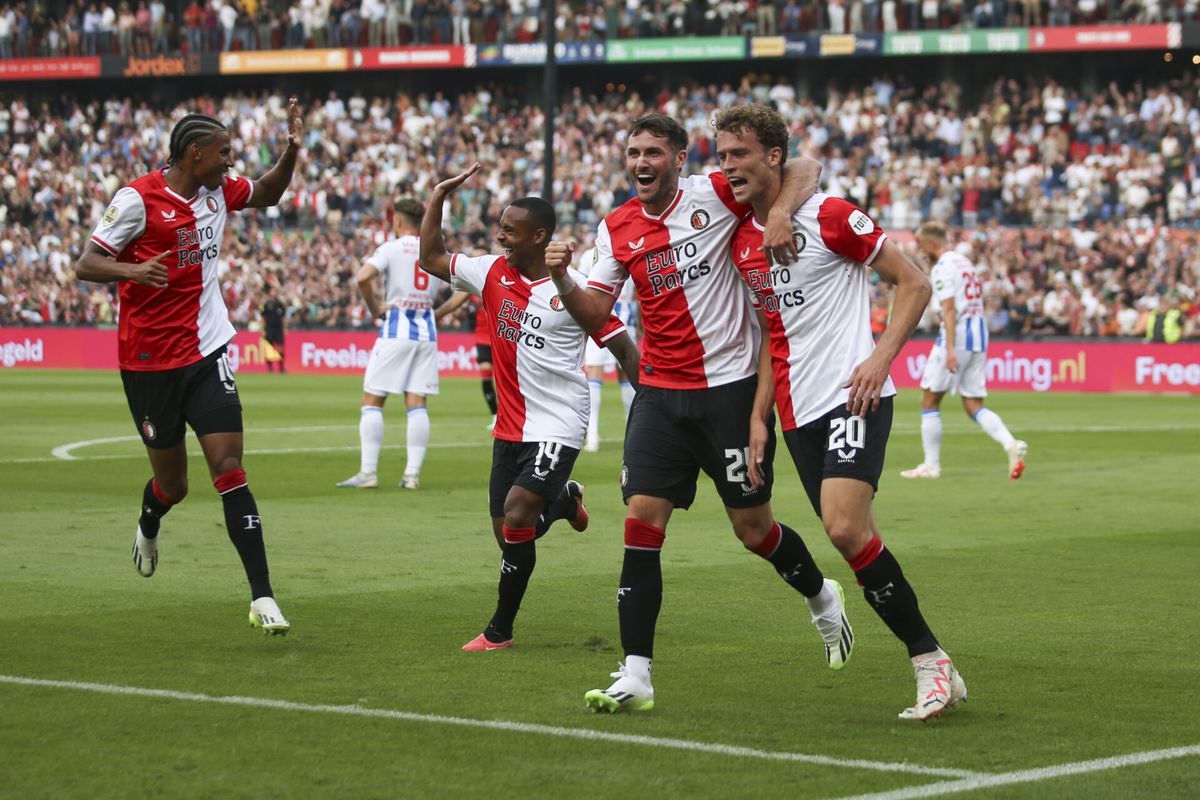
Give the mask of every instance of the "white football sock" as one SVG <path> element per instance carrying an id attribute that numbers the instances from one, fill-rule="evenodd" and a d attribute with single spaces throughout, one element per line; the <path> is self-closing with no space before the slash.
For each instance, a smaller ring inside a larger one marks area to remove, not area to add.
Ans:
<path id="1" fill-rule="evenodd" d="M 640 680 L 648 686 L 651 686 L 651 659 L 647 657 L 627 655 L 625 659 L 625 667 L 628 674 Z"/>
<path id="2" fill-rule="evenodd" d="M 933 469 L 940 469 L 940 447 L 942 436 L 942 422 L 939 410 L 921 410 L 921 431 L 924 454 L 924 463 Z"/>
<path id="3" fill-rule="evenodd" d="M 1004 424 L 1000 416 L 986 407 L 982 407 L 973 418 L 980 425 L 984 432 L 1001 445 L 1006 451 L 1014 443 L 1015 439 Z"/>
<path id="4" fill-rule="evenodd" d="M 429 442 L 430 434 L 430 423 L 427 408 L 423 407 L 408 408 L 407 417 L 407 462 L 404 475 L 419 475 Z"/>
<path id="5" fill-rule="evenodd" d="M 598 428 L 602 394 L 602 381 L 589 378 L 588 383 L 590 398 L 590 415 L 587 430 L 587 436 L 590 440 L 598 438 Z"/>
<path id="6" fill-rule="evenodd" d="M 628 417 L 632 403 L 636 394 L 636 390 L 630 382 L 626 380 L 620 381 L 621 394 L 625 412 L 626 418 Z"/>
<path id="7" fill-rule="evenodd" d="M 383 407 L 365 406 L 361 408 L 360 425 L 361 461 L 360 472 L 373 475 L 376 471 L 384 435 Z"/>
<path id="8" fill-rule="evenodd" d="M 815 597 L 806 597 L 805 599 L 810 611 L 813 616 L 818 616 L 828 611 L 834 604 L 837 600 L 837 594 L 832 587 L 829 581 L 824 581 L 820 591 Z"/>

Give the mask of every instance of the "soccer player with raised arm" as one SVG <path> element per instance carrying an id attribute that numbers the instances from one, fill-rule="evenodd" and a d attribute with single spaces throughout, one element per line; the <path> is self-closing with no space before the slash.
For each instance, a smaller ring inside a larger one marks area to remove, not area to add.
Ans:
<path id="1" fill-rule="evenodd" d="M 770 451 L 764 464 L 767 482 L 756 486 L 749 481 L 749 421 L 757 386 L 758 327 L 728 248 L 734 230 L 751 208 L 735 199 L 727 180 L 719 173 L 681 177 L 688 143 L 687 132 L 672 118 L 655 113 L 635 120 L 627 132 L 625 167 L 637 194 L 602 221 L 596 234 L 597 257 L 583 290 L 567 269 L 572 253 L 569 244 L 552 243 L 546 258 L 563 302 L 586 330 L 597 330 L 611 311 L 627 280 L 634 282 L 641 320 L 643 353 L 639 383 L 626 428 L 621 486 L 627 506 L 624 559 L 618 594 L 618 611 L 624 659 L 608 688 L 587 691 L 584 701 L 595 711 L 645 711 L 655 705 L 651 674 L 655 629 L 662 602 L 661 552 L 672 511 L 692 505 L 701 470 L 713 481 L 738 539 L 744 547 L 768 562 L 788 585 L 805 596 L 812 621 L 822 636 L 828 666 L 839 670 L 851 655 L 852 631 L 844 614 L 841 586 L 824 578 L 797 532 L 775 520 L 770 503 Z M 820 168 L 811 158 L 796 161 L 775 222 L 785 249 L 790 245 L 790 213 L 815 189 Z"/>
<path id="2" fill-rule="evenodd" d="M 585 529 L 589 520 L 582 502 L 582 486 L 569 478 L 584 437 L 588 415 L 588 391 L 582 363 L 586 334 L 565 310 L 548 273 L 544 254 L 557 225 L 554 209 L 547 201 L 532 196 L 515 200 L 502 211 L 495 240 L 504 253 L 474 257 L 447 253 L 441 229 L 443 205 L 449 195 L 479 170 L 477 163 L 465 172 L 436 185 L 420 230 L 420 262 L 425 272 L 450 282 L 454 289 L 479 295 L 492 353 L 498 406 L 488 500 L 493 532 L 502 551 L 497 607 L 485 630 L 461 648 L 466 651 L 494 651 L 512 646 L 514 622 L 536 562 L 536 540 L 555 520 L 565 518 L 577 532 Z M 637 375 L 638 351 L 619 320 L 613 317 L 597 328 L 595 339 L 611 349 L 630 374 Z"/>
<path id="3" fill-rule="evenodd" d="M 357 272 L 359 290 L 372 317 L 379 320 L 379 333 L 364 373 L 362 406 L 360 412 L 360 468 L 357 474 L 335 485 L 345 488 L 377 488 L 377 468 L 384 435 L 384 408 L 388 395 L 403 394 L 406 406 L 406 464 L 399 487 L 415 491 L 420 485 L 420 473 L 428 447 L 431 426 L 426 397 L 440 392 L 437 359 L 437 321 L 460 306 L 470 295 L 457 292 L 435 309 L 434 300 L 445 284 L 420 268 L 418 232 L 425 209 L 416 198 L 404 197 L 394 202 L 393 237 L 379 247 Z M 382 273 L 386 288 L 381 301 L 375 284 Z"/>
<path id="4" fill-rule="evenodd" d="M 947 391 L 955 388 L 961 396 L 964 410 L 1007 454 L 1009 479 L 1018 480 L 1024 471 L 1027 444 L 1012 435 L 998 414 L 984 406 L 988 334 L 983 304 L 982 286 L 977 267 L 966 257 L 949 246 L 946 227 L 941 222 L 929 221 L 918 227 L 915 236 L 919 251 L 933 263 L 931 274 L 935 299 L 943 313 L 938 337 L 930 353 L 921 381 L 921 430 L 924 458 L 921 464 L 900 473 L 904 478 L 935 479 L 941 476 L 940 453 L 942 430 L 940 404 Z"/>
<path id="5" fill-rule="evenodd" d="M 285 634 L 290 627 L 273 597 L 259 513 L 243 467 L 243 422 L 237 386 L 225 350 L 235 333 L 220 291 L 216 266 L 229 212 L 277 205 L 292 178 L 303 130 L 300 108 L 293 97 L 288 104 L 288 142 L 276 165 L 257 181 L 226 175 L 234 164 L 229 131 L 217 118 L 198 114 L 185 115 L 172 129 L 167 166 L 135 180 L 117 191 L 74 268 L 80 280 L 119 283 L 120 309 L 118 351 L 122 382 L 132 415 L 147 451 L 154 476 L 145 485 L 132 554 L 138 573 L 149 578 L 156 571 L 161 518 L 188 493 L 185 424 L 198 436 L 213 484 L 222 499 L 227 532 L 242 561 L 251 588 L 250 623 L 270 634 Z"/>
<path id="6" fill-rule="evenodd" d="M 788 127 L 781 114 L 760 105 L 723 109 L 715 117 L 718 158 L 736 199 L 752 205 L 754 212 L 743 221 L 733 239 L 732 255 L 749 288 L 768 338 L 761 355 L 761 381 L 752 419 L 750 477 L 756 485 L 767 478 L 759 463 L 769 462 L 773 402 L 778 408 L 784 438 L 811 504 L 832 542 L 851 567 L 868 603 L 906 648 L 913 664 L 917 687 L 916 704 L 901 711 L 900 718 L 925 720 L 966 699 L 966 686 L 923 617 L 914 592 L 895 557 L 883 545 L 872 508 L 891 425 L 894 388 L 889 375 L 890 364 L 913 331 L 932 293 L 927 279 L 865 212 L 841 198 L 816 193 L 793 215 L 793 228 L 799 252 L 795 259 L 771 265 L 760 254 L 764 218 L 780 193 L 788 143 Z M 897 287 L 890 325 L 876 345 L 870 331 L 869 281 L 871 269 Z"/>

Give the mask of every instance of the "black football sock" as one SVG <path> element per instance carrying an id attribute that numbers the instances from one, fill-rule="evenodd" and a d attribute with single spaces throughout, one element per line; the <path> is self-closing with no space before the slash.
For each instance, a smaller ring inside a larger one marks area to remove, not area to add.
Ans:
<path id="1" fill-rule="evenodd" d="M 824 582 L 823 574 L 816 564 L 801 537 L 790 527 L 777 523 L 772 531 L 758 548 L 751 550 L 772 564 L 782 579 L 807 598 L 815 597 L 821 592 Z"/>
<path id="2" fill-rule="evenodd" d="M 484 398 L 492 414 L 497 414 L 497 398 L 492 378 L 485 378 L 481 380 Z"/>
<path id="3" fill-rule="evenodd" d="M 160 498 L 159 493 L 155 491 L 155 482 L 152 477 L 147 483 L 144 489 L 141 513 L 138 524 L 143 536 L 148 539 L 156 538 L 159 532 L 161 519 L 171 508 L 174 503 L 166 503 Z"/>
<path id="4" fill-rule="evenodd" d="M 851 564 L 859 583 L 863 586 L 865 598 L 880 618 L 906 646 L 910 657 L 932 652 L 938 648 L 937 641 L 921 613 L 916 595 L 893 555 L 884 546 L 876 536 Z"/>
<path id="5" fill-rule="evenodd" d="M 626 548 L 618 595 L 618 607 L 622 647 L 625 654 L 652 658 L 656 624 L 661 608 L 663 589 L 661 569 L 661 551 Z"/>
<path id="6" fill-rule="evenodd" d="M 252 592 L 252 599 L 263 597 L 273 597 L 260 517 L 255 500 L 246 483 L 244 470 L 238 469 L 221 475 L 213 482 L 221 494 L 228 536 L 234 545 L 243 564 Z"/>
<path id="7" fill-rule="evenodd" d="M 484 634 L 489 641 L 502 642 L 513 638 L 513 626 L 531 576 L 536 564 L 536 543 L 530 540 L 515 542 L 506 540 L 502 558 L 496 610 Z M 531 529 L 506 529 L 506 535 L 518 534 L 523 535 L 522 531 L 531 531 Z"/>

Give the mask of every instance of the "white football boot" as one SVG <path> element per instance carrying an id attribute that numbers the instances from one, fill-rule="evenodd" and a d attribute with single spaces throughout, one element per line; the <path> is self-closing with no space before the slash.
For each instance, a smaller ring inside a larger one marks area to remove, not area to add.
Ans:
<path id="1" fill-rule="evenodd" d="M 359 472 L 353 476 L 336 484 L 337 487 L 346 488 L 378 488 L 378 481 L 376 473 L 369 473 Z"/>
<path id="2" fill-rule="evenodd" d="M 265 635 L 286 635 L 290 629 L 290 624 L 283 616 L 274 598 L 270 597 L 262 597 L 255 600 L 250 604 L 249 619 L 250 625 L 262 629 Z"/>
<path id="3" fill-rule="evenodd" d="M 898 715 L 900 719 L 917 720 L 924 721 L 931 718 L 937 718 L 947 709 L 951 708 L 967 700 L 967 687 L 947 654 L 940 647 L 937 651 L 913 658 L 914 671 L 917 687 L 916 704 L 903 710 Z"/>

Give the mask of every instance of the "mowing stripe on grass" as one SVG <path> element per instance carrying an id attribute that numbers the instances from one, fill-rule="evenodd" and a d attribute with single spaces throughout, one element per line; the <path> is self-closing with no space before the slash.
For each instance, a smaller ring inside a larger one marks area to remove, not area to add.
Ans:
<path id="1" fill-rule="evenodd" d="M 840 798 L 838 800 L 916 800 L 972 791 L 985 788 L 1038 782 L 1066 776 L 1085 774 L 1193 756 L 1200 756 L 1200 744 L 1144 752 L 991 775 L 978 774 L 968 778 L 876 793 Z"/>
<path id="2" fill-rule="evenodd" d="M 559 737 L 707 753 L 719 755 L 894 773 L 947 777 L 983 777 L 980 773 L 963 770 L 928 767 L 913 764 L 837 758 L 812 754 L 767 751 L 739 746 L 669 738 L 607 732 L 583 728 L 572 728 L 497 720 L 484 720 L 345 705 L 308 704 L 262 698 L 234 696 L 214 696 L 205 694 L 85 682 L 48 680 L 0 674 L 0 683 L 47 688 L 68 689 L 100 693 L 225 705 L 244 706 L 315 713 L 388 719 L 535 734 Z"/>
<path id="3" fill-rule="evenodd" d="M 146 457 L 141 450 L 129 453 L 83 456 L 74 454 L 75 450 L 96 445 L 141 441 L 137 434 L 72 442 L 53 448 L 51 456 L 0 459 L 0 464 L 49 463 L 62 460 L 78 461 L 138 459 Z M 1154 432 L 1170 432 L 1200 430 L 1200 425 L 1176 424 L 1113 425 L 1026 427 L 1020 429 L 1023 434 L 1039 433 Z M 246 450 L 244 455 L 266 455 L 341 452 L 358 452 L 360 445 L 339 446 L 315 446 Z M 327 431 L 356 428 L 349 425 L 334 425 L 281 428 L 248 429 L 247 433 L 259 434 L 263 433 Z M 428 448 L 459 448 L 492 447 L 492 438 L 488 438 L 477 442 L 465 442 L 429 443 Z M 943 435 L 979 435 L 974 428 L 952 429 L 945 430 Z M 916 432 L 919 426 L 896 422 L 892 427 L 893 432 Z M 603 438 L 602 443 L 622 443 L 622 438 Z M 383 445 L 383 449 L 401 449 L 406 445 Z M 198 452 L 189 452 L 192 457 L 200 457 Z"/>

